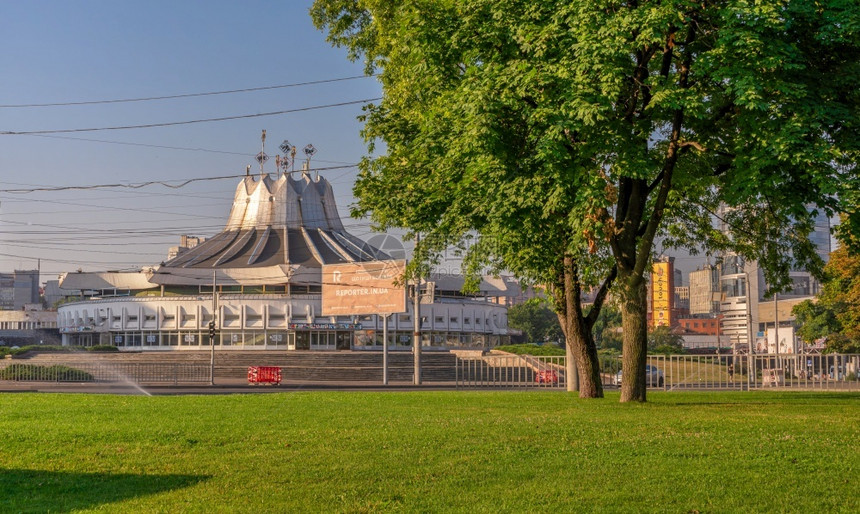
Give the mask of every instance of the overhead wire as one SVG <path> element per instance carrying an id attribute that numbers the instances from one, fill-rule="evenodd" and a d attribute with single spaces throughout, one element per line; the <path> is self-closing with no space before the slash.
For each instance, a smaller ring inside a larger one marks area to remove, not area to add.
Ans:
<path id="1" fill-rule="evenodd" d="M 381 97 L 373 98 L 306 107 L 261 113 L 230 116 L 170 122 L 117 126 L 82 128 L 23 131 L 0 131 L 0 135 L 30 135 L 49 134 L 106 131 L 178 126 L 193 124 L 255 118 L 272 116 L 352 105 L 361 104 L 381 100 Z"/>
<path id="2" fill-rule="evenodd" d="M 59 102 L 53 103 L 9 104 L 0 104 L 0 108 L 23 108 L 69 106 L 89 105 L 123 103 L 153 101 L 184 98 L 212 96 L 270 90 L 338 82 L 374 77 L 377 75 L 359 75 L 330 79 L 323 79 L 319 80 L 269 86 L 265 86 L 219 91 L 181 94 L 134 98 L 85 101 Z"/>
<path id="3" fill-rule="evenodd" d="M 116 183 L 76 186 L 52 186 L 11 189 L 0 189 L 0 193 L 16 193 L 14 194 L 52 191 L 85 190 L 112 188 L 119 188 L 138 189 L 154 185 L 159 185 L 173 189 L 178 189 L 183 187 L 192 183 L 241 178 L 248 176 L 246 173 L 212 177 L 204 177 L 163 181 L 148 181 L 137 183 Z M 355 165 L 342 165 L 308 169 L 304 172 L 315 172 L 349 168 L 353 168 Z M 178 182 L 178 184 L 171 184 L 171 182 Z M 299 171 L 289 173 L 300 173 Z"/>

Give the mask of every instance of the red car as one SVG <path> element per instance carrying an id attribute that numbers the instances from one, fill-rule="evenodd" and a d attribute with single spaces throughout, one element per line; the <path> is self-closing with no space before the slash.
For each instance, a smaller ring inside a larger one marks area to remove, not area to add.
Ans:
<path id="1" fill-rule="evenodd" d="M 552 384 L 557 384 L 559 379 L 558 378 L 558 374 L 553 370 L 544 370 L 538 371 L 535 375 L 535 383 Z"/>

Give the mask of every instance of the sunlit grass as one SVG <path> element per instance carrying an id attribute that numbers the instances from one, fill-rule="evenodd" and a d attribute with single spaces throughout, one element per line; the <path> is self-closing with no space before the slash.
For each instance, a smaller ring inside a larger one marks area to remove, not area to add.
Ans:
<path id="1" fill-rule="evenodd" d="M 0 512 L 98 510 L 121 512 L 257 512 L 402 511 L 413 512 L 746 511 L 858 511 L 860 395 L 849 393 L 649 393 L 649 404 L 619 404 L 616 393 L 603 400 L 583 400 L 561 392 L 312 392 L 256 395 L 152 397 L 92 395 L 0 394 Z"/>

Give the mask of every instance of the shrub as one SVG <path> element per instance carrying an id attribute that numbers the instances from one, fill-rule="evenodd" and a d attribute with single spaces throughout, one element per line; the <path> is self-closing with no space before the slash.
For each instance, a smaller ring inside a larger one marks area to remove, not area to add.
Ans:
<path id="1" fill-rule="evenodd" d="M 7 380 L 36 381 L 92 381 L 94 377 L 88 372 L 82 370 L 61 365 L 53 365 L 48 367 L 29 364 L 13 364 L 4 369 L 0 370 L 0 379 Z"/>
<path id="2" fill-rule="evenodd" d="M 75 350 L 73 348 L 56 345 L 27 345 L 10 351 L 11 354 L 16 355 L 24 353 L 28 351 L 51 352 L 70 352 Z"/>
<path id="3" fill-rule="evenodd" d="M 687 354 L 686 350 L 682 347 L 675 346 L 675 345 L 664 344 L 648 349 L 648 354 L 657 355 L 678 355 Z"/>
<path id="4" fill-rule="evenodd" d="M 87 347 L 86 350 L 92 352 L 118 352 L 119 348 L 115 346 L 109 345 L 95 345 L 97 346 Z"/>
<path id="5" fill-rule="evenodd" d="M 565 350 L 557 346 L 547 345 L 539 346 L 530 342 L 530 344 L 520 344 L 499 346 L 494 349 L 519 355 L 546 356 L 565 356 Z"/>

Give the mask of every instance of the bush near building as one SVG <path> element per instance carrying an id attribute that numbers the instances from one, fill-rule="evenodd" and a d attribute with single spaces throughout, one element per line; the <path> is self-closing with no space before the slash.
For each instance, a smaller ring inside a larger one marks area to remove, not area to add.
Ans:
<path id="1" fill-rule="evenodd" d="M 32 381 L 92 381 L 94 377 L 89 373 L 82 370 L 61 365 L 43 366 L 28 364 L 13 364 L 0 371 L 0 379 L 7 380 Z"/>
<path id="2" fill-rule="evenodd" d="M 528 344 L 506 345 L 497 347 L 496 350 L 502 351 L 519 355 L 546 356 L 565 356 L 565 349 L 552 345 L 539 345 L 538 344 Z"/>

